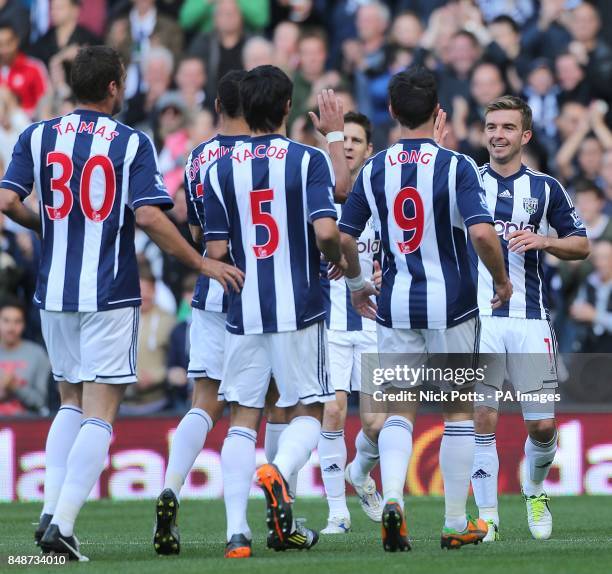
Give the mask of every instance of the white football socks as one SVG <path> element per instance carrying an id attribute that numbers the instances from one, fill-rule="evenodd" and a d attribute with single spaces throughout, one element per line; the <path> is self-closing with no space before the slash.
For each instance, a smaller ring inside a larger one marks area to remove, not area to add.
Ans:
<path id="1" fill-rule="evenodd" d="M 318 451 L 322 478 L 328 502 L 330 517 L 349 517 L 350 515 L 346 502 L 344 470 L 345 472 L 347 453 L 343 430 L 335 431 L 330 431 L 322 430 L 320 436 L 318 447 Z"/>
<path id="2" fill-rule="evenodd" d="M 256 467 L 256 453 L 255 449 L 257 433 L 253 430 L 245 427 L 232 426 L 229 430 L 221 451 L 221 461 L 224 490 L 224 499 L 227 523 L 227 541 L 235 534 L 243 534 L 250 539 L 252 535 L 247 520 L 247 511 L 248 499 Z"/>
<path id="3" fill-rule="evenodd" d="M 42 513 L 53 515 L 65 476 L 68 457 L 72 447 L 80 430 L 82 417 L 82 410 L 76 406 L 67 405 L 60 407 L 53 421 L 47 436 L 45 451 L 44 502 Z"/>
<path id="4" fill-rule="evenodd" d="M 526 440 L 524 450 L 526 458 L 526 471 L 522 485 L 523 491 L 526 496 L 538 496 L 544 492 L 543 483 L 548 474 L 554 459 L 557 448 L 557 435 L 556 430 L 554 435 L 548 442 L 544 443 L 538 441 L 528 436 Z"/>
<path id="5" fill-rule="evenodd" d="M 264 448 L 267 461 L 271 463 L 274 459 L 278 450 L 278 444 L 282 433 L 289 425 L 286 423 L 271 423 L 267 422 L 266 426 Z M 299 470 L 294 472 L 287 479 L 290 495 L 295 498 L 297 489 L 297 485 Z"/>
<path id="6" fill-rule="evenodd" d="M 475 452 L 471 480 L 475 501 L 479 509 L 479 517 L 485 520 L 493 520 L 499 527 L 498 501 L 497 497 L 499 464 L 499 460 L 496 445 L 495 433 L 479 434 L 475 434 Z"/>
<path id="7" fill-rule="evenodd" d="M 364 484 L 369 474 L 380 460 L 378 443 L 374 442 L 366 435 L 362 428 L 359 432 L 355 440 L 356 453 L 350 467 L 351 481 L 355 484 L 359 486 Z"/>
<path id="8" fill-rule="evenodd" d="M 285 479 L 288 479 L 293 473 L 297 474 L 310 458 L 312 452 L 316 447 L 318 442 L 321 429 L 321 424 L 316 418 L 308 416 L 300 416 L 293 419 L 281 435 L 279 441 L 278 450 L 273 462 L 278 468 Z"/>
<path id="9" fill-rule="evenodd" d="M 403 495 L 407 472 L 412 450 L 412 434 L 413 424 L 403 416 L 394 415 L 389 417 L 384 424 L 379 436 L 378 445 L 380 456 L 381 475 L 384 501 L 387 502 L 391 499 L 396 499 L 403 509 Z"/>
<path id="10" fill-rule="evenodd" d="M 79 512 L 100 475 L 104 467 L 112 435 L 112 426 L 107 422 L 99 418 L 91 417 L 82 421 L 80 430 L 68 457 L 66 476 L 62 486 L 52 521 L 52 524 L 57 524 L 62 535 L 70 537 L 73 533 L 74 524 Z"/>
<path id="11" fill-rule="evenodd" d="M 472 420 L 445 422 L 444 427 L 444 432 L 441 443 L 439 456 L 440 466 L 444 484 L 445 502 L 445 526 L 462 532 L 467 526 L 466 511 L 466 505 L 469 489 L 471 472 L 474 460 L 475 441 L 474 436 L 474 425 Z"/>
<path id="12" fill-rule="evenodd" d="M 192 408 L 185 415 L 179 424 L 174 434 L 170 451 L 168 464 L 165 475 L 164 489 L 171 488 L 177 498 L 180 496 L 180 491 L 196 459 L 203 447 L 208 433 L 212 428 L 213 424 L 211 418 L 207 412 L 198 408 Z"/>

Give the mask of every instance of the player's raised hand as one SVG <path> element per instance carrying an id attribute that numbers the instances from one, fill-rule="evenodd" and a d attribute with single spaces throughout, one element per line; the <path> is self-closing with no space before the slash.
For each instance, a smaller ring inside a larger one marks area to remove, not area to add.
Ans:
<path id="1" fill-rule="evenodd" d="M 227 293 L 230 286 L 237 292 L 240 292 L 244 284 L 244 273 L 236 267 L 207 257 L 203 257 L 201 267 L 201 273 L 216 280 L 222 285 L 225 292 Z"/>
<path id="2" fill-rule="evenodd" d="M 494 286 L 495 292 L 495 296 L 491 299 L 491 303 L 492 309 L 496 309 L 502 306 L 505 302 L 509 301 L 511 297 L 513 292 L 513 288 L 512 284 L 508 278 L 505 283 L 495 283 Z"/>
<path id="3" fill-rule="evenodd" d="M 537 234 L 529 230 L 518 230 L 520 231 L 515 231 L 508 235 L 508 250 L 520 254 L 532 250 L 544 250 L 548 248 L 550 243 L 547 237 Z"/>
<path id="4" fill-rule="evenodd" d="M 337 97 L 332 89 L 324 89 L 317 97 L 319 112 L 319 117 L 313 112 L 308 113 L 316 129 L 324 136 L 332 132 L 344 130 L 344 117 L 343 104 L 341 99 Z"/>
<path id="5" fill-rule="evenodd" d="M 351 302 L 354 308 L 361 316 L 374 320 L 376 317 L 377 305 L 371 298 L 372 295 L 377 295 L 378 293 L 377 289 L 370 282 L 366 281 L 365 285 L 361 290 L 351 292 Z"/>
<path id="6" fill-rule="evenodd" d="M 382 284 L 382 272 L 380 264 L 377 260 L 373 260 L 373 273 L 371 279 L 372 283 L 379 292 Z"/>
<path id="7" fill-rule="evenodd" d="M 434 124 L 434 136 L 433 138 L 436 143 L 440 145 L 444 145 L 445 140 L 448 134 L 448 129 L 446 126 L 447 118 L 447 114 L 441 107 L 437 114 Z"/>

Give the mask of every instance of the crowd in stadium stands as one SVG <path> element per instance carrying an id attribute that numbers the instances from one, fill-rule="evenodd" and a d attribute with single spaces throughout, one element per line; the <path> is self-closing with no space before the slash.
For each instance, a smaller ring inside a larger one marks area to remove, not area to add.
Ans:
<path id="1" fill-rule="evenodd" d="M 119 120 L 150 133 L 158 152 L 161 171 L 176 207 L 169 214 L 185 238 L 189 238 L 182 174 L 189 150 L 215 133 L 214 101 L 218 80 L 229 70 L 275 63 L 294 80 L 293 110 L 290 119 L 290 137 L 308 144 L 322 145 L 306 112 L 316 107 L 316 94 L 323 88 L 334 88 L 343 99 L 345 111 L 358 110 L 368 115 L 375 125 L 374 142 L 378 151 L 399 135 L 387 111 L 387 84 L 394 73 L 412 64 L 425 65 L 437 74 L 440 102 L 449 115 L 449 132 L 444 146 L 470 155 L 479 165 L 488 161 L 483 139 L 483 108 L 490 100 L 507 92 L 523 96 L 533 109 L 535 137 L 525 155 L 531 167 L 554 175 L 567 187 L 595 245 L 587 261 L 563 262 L 549 260 L 548 276 L 561 351 L 610 352 L 612 341 L 612 2 L 601 0 L 157 0 L 0 0 L 0 169 L 3 174 L 18 134 L 32 122 L 68 112 L 74 106 L 69 85 L 70 67 L 78 46 L 104 42 L 119 49 L 127 66 L 126 99 Z M 177 261 L 168 258 L 143 234 L 137 236 L 143 305 L 140 326 L 138 383 L 131 388 L 122 407 L 125 414 L 147 414 L 169 409 L 185 410 L 190 393 L 186 373 L 190 296 L 196 279 Z M 45 385 L 50 369 L 41 346 L 39 312 L 31 305 L 40 248 L 37 236 L 0 217 L 0 416 L 27 412 L 44 414 L 54 407 L 53 384 Z"/>

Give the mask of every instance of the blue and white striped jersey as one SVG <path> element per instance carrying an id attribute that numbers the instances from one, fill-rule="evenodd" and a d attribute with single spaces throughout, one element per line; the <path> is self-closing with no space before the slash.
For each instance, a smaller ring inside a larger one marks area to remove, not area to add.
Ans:
<path id="1" fill-rule="evenodd" d="M 34 185 L 38 196 L 42 223 L 42 251 L 34 302 L 40 308 L 51 311 L 90 312 L 140 305 L 140 290 L 134 243 L 135 209 L 146 204 L 169 208 L 173 205 L 158 170 L 155 151 L 149 138 L 142 133 L 122 124 L 105 114 L 88 110 L 76 110 L 65 116 L 33 124 L 22 133 L 14 149 L 12 159 L 0 186 L 16 191 L 23 199 L 31 193 Z"/>
<path id="2" fill-rule="evenodd" d="M 377 322 L 390 328 L 439 329 L 454 326 L 476 315 L 478 311 L 475 281 L 470 271 L 466 227 L 478 223 L 493 223 L 485 203 L 481 177 L 474 162 L 467 157 L 440 147 L 431 139 L 405 139 L 379 153 L 366 162 L 344 207 L 340 225 L 341 231 L 359 237 L 371 215 L 379 223 L 384 254 L 383 280 L 378 301 Z"/>
<path id="3" fill-rule="evenodd" d="M 228 331 L 237 334 L 254 334 L 298 330 L 325 319 L 323 295 L 319 277 L 320 253 L 317 247 L 312 222 L 319 218 L 336 218 L 333 196 L 335 182 L 330 159 L 324 152 L 277 135 L 266 135 L 252 138 L 212 165 L 206 174 L 204 198 L 206 241 L 229 240 L 231 255 L 236 265 L 245 272 L 245 283 L 241 293 L 230 292 L 227 325 Z"/>
<path id="4" fill-rule="evenodd" d="M 575 235 L 586 236 L 584 225 L 577 214 L 570 198 L 560 183 L 552 177 L 532 170 L 523 165 L 514 175 L 505 178 L 495 172 L 488 163 L 480 168 L 485 187 L 487 205 L 494 216 L 495 229 L 500 238 L 507 271 L 513 286 L 513 294 L 510 300 L 499 308 L 492 311 L 490 301 L 494 294 L 492 277 L 482 262 L 478 259 L 478 299 L 480 314 L 508 317 L 548 319 L 548 295 L 543 279 L 543 254 L 538 251 L 530 251 L 520 254 L 508 251 L 508 235 L 514 231 L 526 229 L 545 236 L 550 234 L 550 228 L 554 229 L 560 238 Z M 472 247 L 469 252 L 475 263 L 477 256 Z"/>
<path id="5" fill-rule="evenodd" d="M 221 157 L 232 151 L 234 147 L 244 142 L 250 136 L 231 136 L 217 135 L 209 140 L 200 144 L 191 152 L 186 165 L 184 183 L 188 215 L 188 224 L 200 227 L 204 230 L 203 186 L 206 173 L 211 164 Z M 218 312 L 227 312 L 227 298 L 220 283 L 201 274 L 197 280 L 192 301 L 192 307 L 204 310 Z"/>
<path id="6" fill-rule="evenodd" d="M 328 262 L 323 261 L 321 268 L 321 282 L 324 290 L 326 307 L 326 321 L 328 329 L 336 331 L 376 331 L 376 323 L 370 319 L 364 318 L 352 307 L 350 292 L 344 280 L 338 280 L 330 281 L 327 277 Z M 380 236 L 374 227 L 374 220 L 370 218 L 357 242 L 359 257 L 362 272 L 365 277 L 371 277 L 373 270 L 373 261 L 380 253 Z M 339 220 L 342 214 L 342 204 L 335 204 Z"/>

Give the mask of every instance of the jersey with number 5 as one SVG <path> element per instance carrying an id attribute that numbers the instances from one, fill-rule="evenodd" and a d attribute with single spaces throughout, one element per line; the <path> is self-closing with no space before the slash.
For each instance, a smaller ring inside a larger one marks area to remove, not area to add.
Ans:
<path id="1" fill-rule="evenodd" d="M 241 293 L 230 292 L 227 320 L 227 330 L 236 334 L 270 333 L 302 329 L 325 318 L 324 300 L 319 277 L 320 253 L 317 247 L 312 222 L 319 218 L 337 218 L 333 197 L 335 183 L 330 160 L 324 152 L 276 135 L 253 137 L 213 164 L 207 172 L 204 184 L 205 236 L 206 241 L 229 240 L 232 258 L 236 265 L 245 272 L 245 283 Z"/>
<path id="2" fill-rule="evenodd" d="M 135 209 L 144 205 L 157 205 L 165 209 L 173 205 L 158 171 L 155 150 L 147 136 L 116 121 L 108 115 L 88 110 L 77 110 L 65 116 L 33 124 L 22 133 L 14 149 L 12 159 L 0 186 L 15 191 L 23 200 L 35 189 L 38 197 L 42 226 L 42 252 L 34 298 L 35 305 L 48 311 L 91 312 L 140 305 L 140 290 L 134 244 Z"/>
<path id="3" fill-rule="evenodd" d="M 454 326 L 478 314 L 476 289 L 467 249 L 467 226 L 483 222 L 494 223 L 485 201 L 482 181 L 476 165 L 470 158 L 443 148 L 430 139 L 405 139 L 376 155 L 365 164 L 344 207 L 339 227 L 344 232 L 358 238 L 371 215 L 379 222 L 384 253 L 383 281 L 378 302 L 377 322 L 389 328 L 440 329 Z"/>

